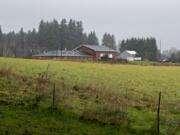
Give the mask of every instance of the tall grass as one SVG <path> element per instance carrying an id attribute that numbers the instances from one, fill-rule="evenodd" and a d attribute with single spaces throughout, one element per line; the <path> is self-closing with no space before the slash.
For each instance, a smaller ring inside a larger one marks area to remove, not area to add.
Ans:
<path id="1" fill-rule="evenodd" d="M 165 133 L 168 126 L 169 121 L 179 121 L 180 119 L 179 105 L 180 99 L 180 69 L 177 67 L 164 67 L 166 66 L 159 67 L 149 66 L 127 65 L 121 65 L 101 64 L 84 62 L 54 61 L 49 61 L 14 59 L 0 59 L 0 84 L 1 88 L 0 93 L 0 104 L 7 104 L 5 105 L 13 104 L 27 106 L 31 106 L 48 107 L 52 105 L 52 96 L 53 84 L 56 83 L 56 106 L 62 110 L 68 110 L 78 115 L 82 121 L 92 121 L 96 123 L 119 126 L 133 129 L 132 132 L 137 130 L 139 132 L 144 130 L 149 132 L 154 124 L 155 112 L 157 103 L 157 99 L 156 99 L 158 91 L 162 91 L 162 119 L 163 123 L 161 123 L 164 127 L 161 131 Z M 174 126 L 179 127 L 178 122 Z M 179 131 L 173 130 L 176 134 Z"/>

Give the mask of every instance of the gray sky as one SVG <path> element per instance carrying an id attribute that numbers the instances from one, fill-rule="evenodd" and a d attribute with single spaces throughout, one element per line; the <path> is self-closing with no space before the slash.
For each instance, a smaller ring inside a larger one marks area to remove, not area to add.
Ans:
<path id="1" fill-rule="evenodd" d="M 88 32 L 92 30 L 95 30 L 99 38 L 102 38 L 103 33 L 107 32 L 115 34 L 117 40 L 122 40 L 123 38 L 138 37 L 147 37 L 151 36 L 156 37 L 157 41 L 162 40 L 162 48 L 167 49 L 171 47 L 176 47 L 180 49 L 180 0 L 0 0 L 0 24 L 4 32 L 8 32 L 12 30 L 18 31 L 22 27 L 26 30 L 35 27 L 36 29 L 41 19 L 48 20 L 53 20 L 54 18 L 60 20 L 63 18 L 79 20 L 83 21 L 85 31 Z"/>

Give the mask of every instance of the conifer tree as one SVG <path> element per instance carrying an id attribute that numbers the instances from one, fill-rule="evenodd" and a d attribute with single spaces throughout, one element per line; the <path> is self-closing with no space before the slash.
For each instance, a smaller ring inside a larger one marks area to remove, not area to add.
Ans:
<path id="1" fill-rule="evenodd" d="M 3 40 L 2 42 L 3 36 L 2 30 L 0 25 L 0 56 L 4 55 L 3 54 L 3 42 L 2 44 Z"/>
<path id="2" fill-rule="evenodd" d="M 89 45 L 99 45 L 99 42 L 95 32 L 94 30 L 92 33 L 91 31 L 88 35 L 87 42 Z"/>
<path id="3" fill-rule="evenodd" d="M 105 33 L 102 40 L 102 45 L 106 46 L 112 49 L 116 49 L 116 44 L 114 35 L 109 34 Z"/>
<path id="4" fill-rule="evenodd" d="M 157 59 L 158 51 L 157 47 L 156 40 L 155 38 L 137 38 L 139 39 L 135 38 L 130 38 L 132 39 L 127 39 L 125 42 L 124 39 L 121 43 L 120 48 L 119 47 L 120 52 L 127 50 L 133 50 L 137 52 L 139 56 L 140 56 L 144 59 L 150 60 L 152 61 L 156 61 Z"/>

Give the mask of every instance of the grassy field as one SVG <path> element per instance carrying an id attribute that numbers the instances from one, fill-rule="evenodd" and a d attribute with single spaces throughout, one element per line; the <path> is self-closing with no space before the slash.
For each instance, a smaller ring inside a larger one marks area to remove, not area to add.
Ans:
<path id="1" fill-rule="evenodd" d="M 162 91 L 161 116 L 161 133 L 165 135 L 180 135 L 180 67 L 172 66 L 142 66 L 136 65 L 104 64 L 88 62 L 53 61 L 43 60 L 36 60 L 14 59 L 0 58 L 0 134 L 4 135 L 9 134 L 19 135 L 23 134 L 36 135 L 42 134 L 43 135 L 55 134 L 86 135 L 141 135 L 150 134 L 154 135 L 156 131 L 156 113 L 158 96 L 158 92 Z M 54 106 L 53 103 L 53 92 L 55 86 L 55 93 Z"/>

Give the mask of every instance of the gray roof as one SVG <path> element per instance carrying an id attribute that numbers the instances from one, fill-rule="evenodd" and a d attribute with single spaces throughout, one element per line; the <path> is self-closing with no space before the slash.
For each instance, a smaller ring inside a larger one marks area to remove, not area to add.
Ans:
<path id="1" fill-rule="evenodd" d="M 77 49 L 83 46 L 84 46 L 98 52 L 117 52 L 117 51 L 112 49 L 105 46 L 95 45 L 86 45 L 84 44 L 79 47 Z"/>
<path id="2" fill-rule="evenodd" d="M 58 51 L 54 50 L 56 51 L 50 51 L 44 52 L 33 56 L 38 57 L 38 56 L 41 57 L 54 57 L 58 56 L 57 57 L 59 56 L 62 57 L 60 56 L 65 57 L 90 57 L 90 56 L 76 50 L 71 50 L 73 51 L 69 50 L 61 50 L 63 51 L 59 50 Z"/>

